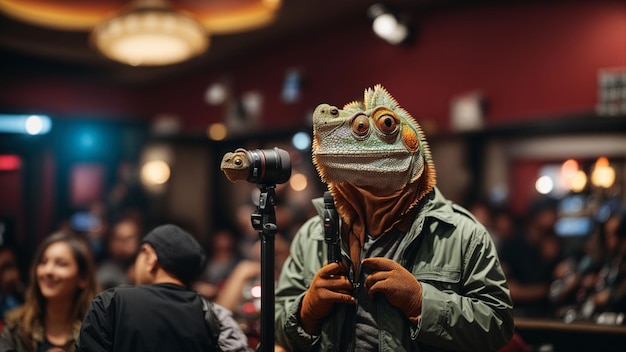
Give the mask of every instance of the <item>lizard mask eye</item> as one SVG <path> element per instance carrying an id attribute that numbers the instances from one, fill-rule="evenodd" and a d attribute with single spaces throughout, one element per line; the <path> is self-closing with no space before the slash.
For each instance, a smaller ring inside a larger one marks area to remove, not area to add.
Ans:
<path id="1" fill-rule="evenodd" d="M 243 158 L 242 160 L 241 156 L 235 156 L 233 159 L 233 164 L 237 166 L 242 166 L 244 163 Z"/>
<path id="2" fill-rule="evenodd" d="M 369 127 L 370 125 L 369 120 L 366 116 L 362 114 L 358 114 L 358 115 L 354 117 L 351 123 L 352 130 L 357 136 L 362 137 L 368 134 L 369 132 Z"/>
<path id="3" fill-rule="evenodd" d="M 387 135 L 392 134 L 396 132 L 399 121 L 398 117 L 391 111 L 386 109 L 382 109 L 374 112 L 374 121 L 378 129 L 382 132 Z"/>

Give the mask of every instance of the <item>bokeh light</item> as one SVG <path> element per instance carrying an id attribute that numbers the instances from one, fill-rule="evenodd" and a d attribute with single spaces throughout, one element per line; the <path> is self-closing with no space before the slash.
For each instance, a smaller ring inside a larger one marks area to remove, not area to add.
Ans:
<path id="1" fill-rule="evenodd" d="M 541 194 L 547 194 L 551 192 L 553 190 L 554 186 L 554 181 L 548 176 L 542 176 L 537 179 L 537 180 L 535 184 L 535 187 L 537 191 Z"/>
<path id="2" fill-rule="evenodd" d="M 309 134 L 305 132 L 297 132 L 292 138 L 292 143 L 295 148 L 301 151 L 304 151 L 308 149 L 311 145 L 311 138 Z"/>
<path id="3" fill-rule="evenodd" d="M 295 173 L 290 176 L 289 184 L 293 190 L 297 191 L 301 191 L 305 190 L 308 184 L 308 182 L 307 177 L 303 174 L 299 173 Z"/>
<path id="4" fill-rule="evenodd" d="M 169 165 L 165 162 L 161 160 L 153 160 L 147 162 L 142 166 L 141 171 L 141 178 L 144 183 L 149 186 L 154 185 L 159 185 L 163 184 L 169 180 L 170 176 L 170 169 Z"/>
<path id="5" fill-rule="evenodd" d="M 207 136 L 211 139 L 216 141 L 220 141 L 225 139 L 228 133 L 228 129 L 224 123 L 216 123 L 209 125 L 209 126 L 207 130 Z"/>
<path id="6" fill-rule="evenodd" d="M 16 133 L 34 135 L 39 135 L 46 134 L 51 130 L 52 124 L 50 117 L 43 115 L 34 115 L 12 114 L 0 114 L 0 132 L 5 133 Z"/>
<path id="7" fill-rule="evenodd" d="M 35 135 L 40 133 L 41 132 L 43 128 L 43 124 L 42 119 L 38 116 L 34 115 L 27 118 L 25 124 L 26 132 L 31 135 Z"/>
<path id="8" fill-rule="evenodd" d="M 571 190 L 575 192 L 579 192 L 583 191 L 587 183 L 587 177 L 584 171 L 580 170 L 578 170 L 570 180 L 570 186 Z"/>
<path id="9" fill-rule="evenodd" d="M 607 158 L 605 157 L 601 157 L 597 159 L 591 175 L 591 180 L 592 184 L 598 187 L 607 188 L 611 187 L 615 181 L 615 170 L 611 167 Z"/>
<path id="10" fill-rule="evenodd" d="M 579 166 L 577 161 L 573 159 L 568 159 L 562 164 L 561 171 L 564 177 L 569 179 L 570 178 L 576 175 L 577 171 L 579 170 Z"/>

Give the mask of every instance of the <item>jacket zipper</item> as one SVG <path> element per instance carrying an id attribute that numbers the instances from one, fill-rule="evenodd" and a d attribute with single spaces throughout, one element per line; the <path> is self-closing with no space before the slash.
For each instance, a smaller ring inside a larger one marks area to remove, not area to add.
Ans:
<path id="1" fill-rule="evenodd" d="M 359 302 L 357 297 L 356 292 L 360 287 L 360 283 L 358 282 L 353 282 L 353 286 L 355 294 L 355 301 L 351 316 L 350 315 L 352 329 L 351 330 L 351 335 L 349 341 L 349 345 L 347 349 L 347 351 L 355 351 L 356 341 L 355 342 L 356 332 L 356 316 Z"/>
<path id="2" fill-rule="evenodd" d="M 359 305 L 358 296 L 357 291 L 361 288 L 361 283 L 360 283 L 363 271 L 360 265 L 358 272 L 355 278 L 354 268 L 352 264 L 351 276 L 352 278 L 352 284 L 354 292 L 355 304 L 354 302 L 353 314 L 351 314 L 352 326 L 350 339 L 347 351 L 355 351 L 356 345 L 355 336 L 356 338 L 356 317 Z M 363 249 L 361 249 L 359 261 L 363 258 L 365 254 Z M 350 259 L 350 263 L 352 262 Z"/>

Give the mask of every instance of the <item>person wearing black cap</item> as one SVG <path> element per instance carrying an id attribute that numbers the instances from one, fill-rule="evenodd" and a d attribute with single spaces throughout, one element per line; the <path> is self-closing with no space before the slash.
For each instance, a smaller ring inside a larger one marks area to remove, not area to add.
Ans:
<path id="1" fill-rule="evenodd" d="M 206 255 L 203 249 L 194 237 L 176 225 L 168 224 L 154 228 L 142 241 L 139 252 L 135 261 L 135 286 L 120 286 L 103 291 L 92 301 L 91 306 L 84 319 L 77 343 L 77 351 L 250 351 L 246 337 L 227 309 L 212 303 L 189 289 L 191 283 L 200 273 L 204 266 Z"/>

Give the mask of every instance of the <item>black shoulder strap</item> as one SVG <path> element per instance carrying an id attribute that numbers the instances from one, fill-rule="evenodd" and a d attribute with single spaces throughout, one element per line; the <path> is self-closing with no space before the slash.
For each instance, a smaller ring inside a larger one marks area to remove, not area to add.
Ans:
<path id="1" fill-rule="evenodd" d="M 221 325 L 218 317 L 214 313 L 212 309 L 212 304 L 209 299 L 200 294 L 198 295 L 201 299 L 205 318 L 205 322 L 207 326 L 210 335 L 212 347 L 211 350 L 214 351 L 221 351 L 219 347 L 218 341 L 221 329 Z"/>

